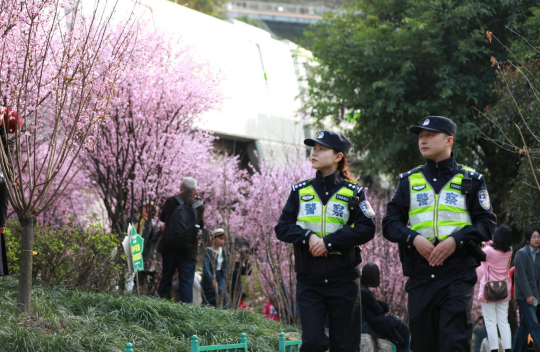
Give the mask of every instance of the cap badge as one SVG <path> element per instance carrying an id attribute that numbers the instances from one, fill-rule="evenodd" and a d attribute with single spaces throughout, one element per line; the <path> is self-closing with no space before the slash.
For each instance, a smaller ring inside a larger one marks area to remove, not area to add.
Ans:
<path id="1" fill-rule="evenodd" d="M 423 122 L 423 126 L 425 126 L 429 125 L 430 121 L 431 120 L 427 119 Z"/>
<path id="2" fill-rule="evenodd" d="M 322 139 L 324 136 L 324 132 L 320 132 L 317 137 L 317 139 Z"/>

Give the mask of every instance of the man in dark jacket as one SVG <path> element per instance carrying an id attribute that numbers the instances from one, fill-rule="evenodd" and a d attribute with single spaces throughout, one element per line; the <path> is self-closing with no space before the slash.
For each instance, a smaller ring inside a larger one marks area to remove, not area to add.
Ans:
<path id="1" fill-rule="evenodd" d="M 190 304 L 193 300 L 193 285 L 195 272 L 198 259 L 198 238 L 195 236 L 193 244 L 189 249 L 174 249 L 166 246 L 165 241 L 168 223 L 172 216 L 175 209 L 179 204 L 173 195 L 166 200 L 159 217 L 160 220 L 165 223 L 165 229 L 158 247 L 158 251 L 162 254 L 163 265 L 161 282 L 158 288 L 158 296 L 167 298 L 171 298 L 172 279 L 176 268 L 178 270 L 180 301 Z M 197 190 L 197 181 L 193 178 L 183 177 L 180 190 L 180 197 L 187 205 L 191 205 L 197 202 L 196 196 Z M 196 208 L 197 214 L 197 223 L 201 229 L 204 227 L 204 204 Z"/>

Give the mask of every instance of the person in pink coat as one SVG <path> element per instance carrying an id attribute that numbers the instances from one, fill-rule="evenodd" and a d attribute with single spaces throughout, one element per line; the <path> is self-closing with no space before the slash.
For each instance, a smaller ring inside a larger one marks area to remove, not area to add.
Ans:
<path id="1" fill-rule="evenodd" d="M 491 351 L 499 351 L 499 343 L 498 338 L 497 325 L 501 336 L 503 346 L 505 351 L 510 351 L 512 343 L 510 327 L 508 321 L 508 303 L 510 299 L 510 293 L 505 299 L 494 302 L 486 300 L 484 291 L 485 283 L 491 281 L 506 281 L 508 292 L 511 292 L 512 284 L 509 273 L 509 266 L 512 255 L 511 241 L 512 237 L 512 230 L 509 225 L 503 224 L 495 232 L 493 242 L 489 244 L 483 249 L 486 254 L 486 259 L 482 264 L 483 274 L 480 279 L 480 287 L 478 299 L 480 300 Z"/>

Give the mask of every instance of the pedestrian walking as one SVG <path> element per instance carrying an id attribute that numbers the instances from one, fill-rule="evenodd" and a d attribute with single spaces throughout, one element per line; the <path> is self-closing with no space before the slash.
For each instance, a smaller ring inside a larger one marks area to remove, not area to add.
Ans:
<path id="1" fill-rule="evenodd" d="M 490 344 L 491 351 L 499 351 L 498 337 L 500 331 L 500 334 L 504 351 L 509 352 L 512 344 L 510 326 L 508 322 L 508 308 L 512 283 L 510 279 L 509 268 L 512 255 L 511 241 L 512 237 L 512 230 L 509 225 L 503 224 L 495 231 L 493 242 L 485 247 L 486 259 L 482 264 L 484 274 L 480 280 L 480 288 L 478 298 L 481 304 L 488 340 Z M 505 282 L 507 289 L 507 296 L 503 299 L 494 301 L 488 299 L 490 294 L 486 294 L 485 290 L 486 282 L 489 286 L 489 282 Z"/>
<path id="2" fill-rule="evenodd" d="M 387 240 L 398 243 L 402 262 L 404 275 L 410 277 L 405 286 L 408 296 L 409 325 L 411 333 L 411 349 L 416 352 L 470 352 L 473 323 L 471 311 L 475 285 L 477 281 L 475 269 L 484 256 L 478 244 L 491 240 L 496 223 L 496 217 L 493 213 L 490 199 L 483 175 L 456 162 L 452 149 L 456 140 L 457 126 L 451 119 L 438 116 L 428 116 L 423 119 L 420 126 L 411 126 L 410 131 L 418 136 L 418 146 L 427 163 L 402 174 L 396 191 L 387 208 L 387 212 L 383 222 L 383 235 Z"/>
<path id="3" fill-rule="evenodd" d="M 375 231 L 375 213 L 366 198 L 363 189 L 352 176 L 348 167 L 347 156 L 351 148 L 351 142 L 341 134 L 329 131 L 321 131 L 315 139 L 307 139 L 303 142 L 312 148 L 310 159 L 312 168 L 317 170 L 315 178 L 303 181 L 293 185 L 275 230 L 278 240 L 294 244 L 297 279 L 296 297 L 302 325 L 302 341 L 301 352 L 320 352 L 327 351 L 329 346 L 332 352 L 359 352 L 361 339 L 361 298 L 359 265 L 360 261 L 360 252 L 358 246 L 366 243 L 373 239 Z M 329 336 L 325 335 L 325 323 L 328 318 Z"/>
<path id="4" fill-rule="evenodd" d="M 166 224 L 157 249 L 162 255 L 162 277 L 158 289 L 158 296 L 170 299 L 171 295 L 172 281 L 175 270 L 178 270 L 180 301 L 186 303 L 191 303 L 193 299 L 193 283 L 198 257 L 198 233 L 204 226 L 204 206 L 200 200 L 196 198 L 197 190 L 197 181 L 190 177 L 184 177 L 181 183 L 180 194 L 168 198 L 163 206 L 159 219 Z"/>
<path id="5" fill-rule="evenodd" d="M 224 291 L 225 282 L 227 275 L 227 260 L 225 252 L 223 248 L 227 234 L 223 228 L 218 228 L 212 231 L 212 242 L 211 246 L 206 248 L 203 267 L 203 276 L 201 285 L 203 293 L 203 301 L 207 304 L 216 307 L 219 302 L 221 306 L 226 306 L 228 302 L 228 298 Z"/>
<path id="6" fill-rule="evenodd" d="M 515 269 L 514 273 L 515 299 L 519 307 L 520 319 L 520 323 L 517 331 L 514 337 L 512 351 L 521 351 L 524 344 L 526 344 L 529 333 L 534 341 L 535 348 L 540 351 L 540 325 L 536 313 L 539 298 L 540 278 L 540 233 L 538 229 L 534 228 L 528 230 L 525 239 L 525 243 L 524 247 L 517 251 L 514 261 Z"/>

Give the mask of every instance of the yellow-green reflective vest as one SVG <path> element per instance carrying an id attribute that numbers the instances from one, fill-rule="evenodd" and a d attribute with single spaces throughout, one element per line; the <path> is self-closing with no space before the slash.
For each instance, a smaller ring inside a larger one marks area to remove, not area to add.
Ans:
<path id="1" fill-rule="evenodd" d="M 411 229 L 419 233 L 433 243 L 437 237 L 441 242 L 453 233 L 468 225 L 472 225 L 471 218 L 466 206 L 466 195 L 461 193 L 461 187 L 463 176 L 462 174 L 455 175 L 442 189 L 439 194 L 435 194 L 434 190 L 421 172 L 413 173 L 409 176 L 410 192 L 410 203 L 409 218 Z M 462 166 L 468 170 L 474 171 L 475 170 Z"/>
<path id="2" fill-rule="evenodd" d="M 355 194 L 353 190 L 346 187 L 343 187 L 336 192 L 324 206 L 313 186 L 310 185 L 303 188 L 299 189 L 300 207 L 297 220 L 297 224 L 303 228 L 315 232 L 317 236 L 321 238 L 334 232 L 342 228 L 347 222 L 349 218 L 348 199 Z M 361 186 L 357 188 L 361 191 Z"/>

